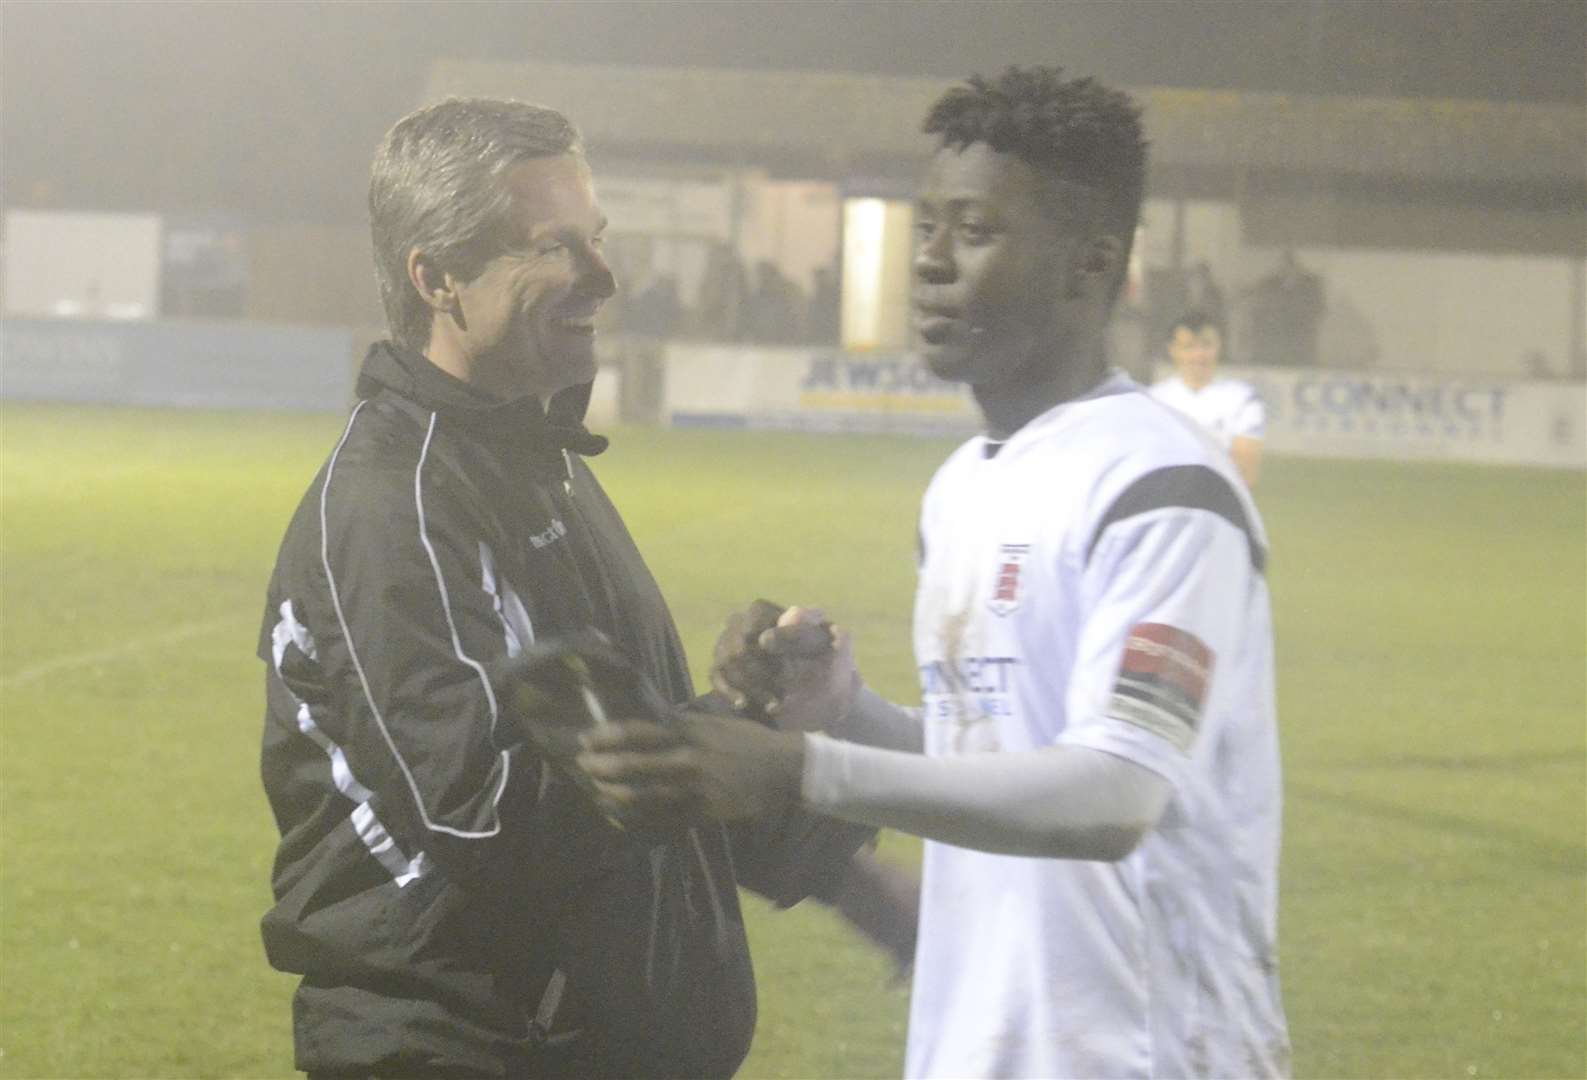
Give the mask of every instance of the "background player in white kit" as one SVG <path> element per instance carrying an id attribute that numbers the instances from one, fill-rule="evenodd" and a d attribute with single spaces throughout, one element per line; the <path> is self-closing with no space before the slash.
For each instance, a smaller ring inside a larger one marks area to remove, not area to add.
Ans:
<path id="1" fill-rule="evenodd" d="M 1223 342 L 1223 329 L 1210 315 L 1197 311 L 1181 315 L 1170 329 L 1166 348 L 1175 373 L 1151 386 L 1152 395 L 1201 424 L 1228 450 L 1247 487 L 1254 487 L 1259 474 L 1266 420 L 1265 406 L 1255 388 L 1241 380 L 1217 374 Z"/>
<path id="2" fill-rule="evenodd" d="M 909 1076 L 1141 1077 L 1286 1075 L 1290 1056 L 1274 956 L 1280 794 L 1264 531 L 1227 457 L 1104 361 L 1103 332 L 1121 280 L 1142 197 L 1146 157 L 1136 109 L 1127 97 L 1050 69 L 1016 70 L 948 92 L 925 124 L 942 139 L 919 199 L 915 302 L 925 355 L 936 374 L 970 384 L 988 430 L 956 450 L 935 476 L 924 499 L 914 635 L 923 708 L 904 710 L 863 688 L 846 634 L 812 611 L 759 605 L 734 620 L 719 647 L 715 681 L 742 703 L 775 704 L 782 732 L 708 716 L 680 716 L 673 728 L 634 722 L 589 735 L 580 763 L 617 817 L 688 803 L 708 818 L 735 819 L 791 800 L 928 838 L 906 1067 Z"/>

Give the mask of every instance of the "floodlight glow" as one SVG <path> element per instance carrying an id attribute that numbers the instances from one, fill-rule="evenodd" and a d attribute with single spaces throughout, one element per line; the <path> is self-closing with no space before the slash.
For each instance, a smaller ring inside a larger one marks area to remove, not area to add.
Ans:
<path id="1" fill-rule="evenodd" d="M 841 316 L 842 342 L 846 349 L 875 349 L 881 343 L 882 293 L 887 206 L 884 200 L 877 198 L 854 198 L 845 201 L 843 219 L 843 267 Z"/>

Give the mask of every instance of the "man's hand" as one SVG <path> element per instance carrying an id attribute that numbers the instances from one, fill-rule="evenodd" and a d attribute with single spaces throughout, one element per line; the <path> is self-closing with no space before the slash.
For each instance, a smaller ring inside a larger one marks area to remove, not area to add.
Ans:
<path id="1" fill-rule="evenodd" d="M 730 615 L 714 646 L 710 678 L 713 688 L 725 697 L 739 713 L 772 713 L 779 695 L 778 667 L 774 658 L 759 648 L 758 642 L 762 634 L 775 627 L 785 608 L 770 601 L 758 599 L 745 610 Z"/>
<path id="2" fill-rule="evenodd" d="M 760 599 L 745 611 L 732 616 L 717 642 L 711 678 L 714 688 L 729 698 L 739 710 L 761 709 L 784 730 L 815 731 L 831 729 L 846 717 L 862 684 L 853 660 L 851 639 L 846 630 L 827 622 L 820 609 L 793 607 L 785 609 Z"/>
<path id="3" fill-rule="evenodd" d="M 803 765 L 803 734 L 775 731 L 735 718 L 691 712 L 679 715 L 670 727 L 639 721 L 613 724 L 584 733 L 583 748 L 574 761 L 601 809 L 613 819 L 628 826 L 638 826 L 656 814 L 669 819 L 679 816 L 723 822 L 758 816 L 798 798 Z"/>

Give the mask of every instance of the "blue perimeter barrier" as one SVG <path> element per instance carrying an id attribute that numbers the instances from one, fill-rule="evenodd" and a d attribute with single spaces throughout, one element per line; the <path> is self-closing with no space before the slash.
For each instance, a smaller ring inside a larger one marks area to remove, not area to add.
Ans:
<path id="1" fill-rule="evenodd" d="M 0 398 L 19 400 L 228 409 L 274 409 L 304 411 L 343 411 L 351 401 L 355 376 L 355 333 L 347 329 L 210 322 L 128 322 L 81 320 L 7 319 L 0 322 Z"/>

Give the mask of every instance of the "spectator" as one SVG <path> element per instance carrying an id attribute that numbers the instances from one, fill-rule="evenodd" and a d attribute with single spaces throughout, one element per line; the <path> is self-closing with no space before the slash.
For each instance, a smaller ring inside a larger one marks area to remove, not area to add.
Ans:
<path id="1" fill-rule="evenodd" d="M 742 264 L 731 248 L 724 244 L 710 248 L 703 274 L 698 302 L 693 314 L 692 332 L 704 340 L 729 342 L 741 340 L 745 324 L 744 317 L 748 288 Z"/>
<path id="2" fill-rule="evenodd" d="M 1251 290 L 1251 353 L 1255 364 L 1277 367 L 1311 367 L 1317 364 L 1318 330 L 1326 305 L 1321 278 L 1300 266 L 1292 249 L 1285 249 L 1275 272 L 1257 282 Z"/>
<path id="3" fill-rule="evenodd" d="M 1214 324 L 1221 327 L 1227 327 L 1227 312 L 1223 292 L 1217 283 L 1207 262 L 1202 259 L 1192 269 L 1186 281 L 1184 310 L 1200 312 Z M 1223 343 L 1227 346 L 1227 334 Z"/>
<path id="4" fill-rule="evenodd" d="M 803 298 L 798 286 L 784 274 L 772 260 L 764 259 L 757 263 L 754 289 L 747 300 L 745 314 L 746 335 L 749 340 L 761 343 L 789 343 L 797 340 L 800 314 L 804 306 Z"/>
<path id="5" fill-rule="evenodd" d="M 667 339 L 676 333 L 682 309 L 677 281 L 672 274 L 663 272 L 655 275 L 649 285 L 634 296 L 627 310 L 627 327 L 630 332 L 641 335 Z"/>
<path id="6" fill-rule="evenodd" d="M 831 345 L 839 342 L 841 329 L 841 297 L 836 269 L 831 266 L 820 266 L 814 271 L 812 288 L 805 325 L 805 340 L 813 344 Z"/>

